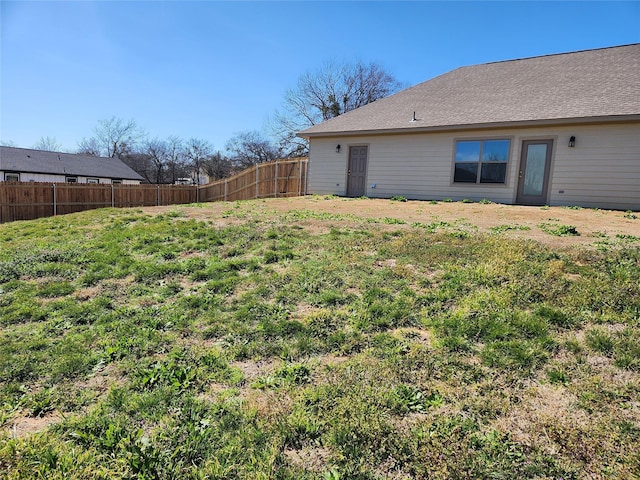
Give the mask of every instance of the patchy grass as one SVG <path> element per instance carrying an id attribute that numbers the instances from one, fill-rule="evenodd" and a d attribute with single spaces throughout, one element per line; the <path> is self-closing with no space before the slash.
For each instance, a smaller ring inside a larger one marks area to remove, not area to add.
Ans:
<path id="1" fill-rule="evenodd" d="M 618 236 L 606 249 L 560 249 L 501 235 L 511 230 L 526 232 L 530 227 L 514 223 L 498 225 L 485 235 L 463 218 L 454 221 L 408 222 L 395 217 L 363 218 L 353 213 L 325 213 L 301 208 L 278 216 L 258 210 L 259 201 L 228 204 L 221 215 L 206 217 L 207 205 L 197 205 L 200 221 L 173 207 L 156 216 L 135 210 L 103 210 L 0 226 L 0 469 L 10 478 L 279 478 L 283 479 L 472 478 L 630 478 L 639 475 L 640 405 L 640 251 L 636 238 Z"/>

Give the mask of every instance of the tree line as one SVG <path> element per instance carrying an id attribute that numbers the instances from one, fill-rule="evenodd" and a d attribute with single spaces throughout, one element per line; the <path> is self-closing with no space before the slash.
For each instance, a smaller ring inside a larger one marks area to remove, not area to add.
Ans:
<path id="1" fill-rule="evenodd" d="M 165 138 L 150 137 L 135 121 L 113 117 L 109 119 L 99 121 L 93 130 L 93 135 L 82 139 L 74 153 L 104 157 L 117 157 L 142 176 L 147 182 L 156 184 L 173 183 L 186 178 L 200 184 L 206 177 L 209 181 L 221 179 L 256 164 L 290 157 L 255 130 L 239 133 L 226 143 L 226 153 L 216 150 L 207 140 L 199 138 L 183 139 L 175 135 Z M 43 137 L 31 148 L 49 151 L 60 151 L 61 147 L 54 138 Z"/>
<path id="2" fill-rule="evenodd" d="M 176 183 L 177 179 L 190 178 L 198 184 L 205 174 L 209 180 L 222 179 L 238 171 L 256 164 L 283 158 L 294 158 L 308 155 L 308 145 L 305 140 L 296 136 L 297 132 L 394 93 L 402 86 L 389 72 L 376 63 L 364 63 L 359 61 L 353 64 L 345 63 L 327 62 L 315 71 L 309 71 L 300 76 L 295 86 L 285 92 L 281 109 L 275 112 L 265 128 L 266 133 L 255 131 L 245 131 L 237 134 L 226 143 L 224 152 L 215 149 L 207 140 L 199 138 L 184 139 L 176 136 L 165 138 L 152 137 L 133 120 L 124 120 L 115 116 L 98 122 L 92 131 L 92 135 L 81 140 L 75 153 L 108 157 L 118 157 L 150 183 Z M 60 151 L 61 147 L 54 138 L 43 137 L 32 147 L 39 150 Z"/>

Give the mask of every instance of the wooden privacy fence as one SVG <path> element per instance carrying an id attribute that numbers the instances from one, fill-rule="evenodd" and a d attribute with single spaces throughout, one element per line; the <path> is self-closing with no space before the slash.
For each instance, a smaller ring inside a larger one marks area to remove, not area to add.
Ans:
<path id="1" fill-rule="evenodd" d="M 134 185 L 14 182 L 0 182 L 0 223 L 44 217 L 77 212 L 96 208 L 154 206 L 202 202 L 243 200 L 258 198 L 304 196 L 306 188 L 307 158 L 300 158 L 260 164 L 245 170 L 234 176 L 202 186 L 178 185 Z"/>
<path id="2" fill-rule="evenodd" d="M 280 160 L 273 162 L 258 164 L 245 170 L 234 176 L 205 185 L 200 187 L 200 201 L 208 202 L 213 201 L 229 201 L 276 197 L 287 197 L 304 195 L 306 190 L 307 170 L 307 158 L 298 158 L 287 160 Z"/>

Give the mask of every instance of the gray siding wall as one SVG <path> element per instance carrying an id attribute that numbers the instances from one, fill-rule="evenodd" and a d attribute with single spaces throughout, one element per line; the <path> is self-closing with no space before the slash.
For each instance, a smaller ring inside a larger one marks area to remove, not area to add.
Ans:
<path id="1" fill-rule="evenodd" d="M 498 203 L 515 204 L 522 141 L 534 139 L 554 139 L 548 205 L 577 205 L 587 207 L 640 210 L 640 123 L 561 127 L 549 127 L 440 133 L 310 139 L 309 179 L 308 193 L 345 195 L 349 146 L 368 145 L 369 151 L 366 186 L 366 196 L 387 198 L 396 195 L 425 200 L 450 198 L 454 200 L 470 199 L 477 201 L 485 198 Z M 455 139 L 509 138 L 512 142 L 505 184 L 453 184 L 453 162 Z M 572 135 L 576 137 L 576 146 L 570 149 L 567 142 Z M 335 153 L 337 143 L 341 145 L 341 153 Z"/>

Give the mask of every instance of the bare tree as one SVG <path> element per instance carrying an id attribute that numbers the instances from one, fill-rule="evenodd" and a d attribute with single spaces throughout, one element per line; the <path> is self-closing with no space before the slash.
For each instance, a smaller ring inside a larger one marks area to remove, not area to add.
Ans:
<path id="1" fill-rule="evenodd" d="M 217 180 L 230 176 L 232 169 L 232 164 L 230 160 L 219 151 L 218 151 L 213 154 L 204 162 L 203 167 L 206 173 L 210 178 L 212 180 Z"/>
<path id="2" fill-rule="evenodd" d="M 32 148 L 38 150 L 48 151 L 52 152 L 59 151 L 63 148 L 57 141 L 54 137 L 45 136 L 47 137 L 41 137 L 38 142 L 35 143 Z"/>
<path id="3" fill-rule="evenodd" d="M 96 138 L 91 137 L 89 138 L 83 138 L 78 144 L 77 153 L 86 155 L 95 156 L 101 156 L 101 149 Z"/>
<path id="4" fill-rule="evenodd" d="M 153 182 L 158 184 L 166 182 L 165 175 L 169 157 L 169 150 L 167 142 L 160 140 L 156 138 L 156 139 L 146 141 L 143 149 L 145 154 L 146 154 L 153 169 Z"/>
<path id="5" fill-rule="evenodd" d="M 145 179 L 149 183 L 156 183 L 155 170 L 154 166 L 148 154 L 143 151 L 132 151 L 118 158 L 122 161 Z"/>
<path id="6" fill-rule="evenodd" d="M 170 137 L 166 140 L 155 138 L 156 139 L 145 140 L 136 152 L 126 154 L 122 159 L 130 166 L 144 177 L 150 183 L 175 183 L 178 178 L 186 177 L 192 175 L 185 166 L 183 148 L 181 139 L 177 137 Z"/>
<path id="7" fill-rule="evenodd" d="M 237 166 L 241 168 L 246 168 L 256 164 L 275 160 L 282 157 L 281 151 L 268 140 L 262 137 L 258 131 L 248 131 L 247 132 L 239 133 L 227 142 L 226 148 L 230 153 L 230 160 Z"/>
<path id="8" fill-rule="evenodd" d="M 211 154 L 212 148 L 210 144 L 205 140 L 195 138 L 191 138 L 186 143 L 184 150 L 184 156 L 188 163 L 189 168 L 191 169 L 195 178 L 197 184 L 200 184 L 201 175 L 204 173 L 203 168 L 204 163 Z"/>
<path id="9" fill-rule="evenodd" d="M 185 176 L 185 167 L 184 148 L 182 139 L 176 136 L 171 136 L 166 140 L 167 148 L 167 166 L 169 183 L 175 183 L 177 179 Z"/>
<path id="10" fill-rule="evenodd" d="M 97 126 L 93 128 L 94 135 L 89 138 L 83 138 L 79 145 L 79 152 L 83 153 L 108 157 L 124 157 L 135 152 L 138 145 L 145 136 L 145 132 L 139 128 L 134 120 L 130 120 L 126 121 L 114 116 L 106 120 L 100 120 Z"/>
<path id="11" fill-rule="evenodd" d="M 317 71 L 305 73 L 299 77 L 296 87 L 289 90 L 285 93 L 282 110 L 275 113 L 270 123 L 271 132 L 278 140 L 280 147 L 290 156 L 297 156 L 307 151 L 307 142 L 296 137 L 296 132 L 365 105 L 396 92 L 401 88 L 401 84 L 381 66 L 375 63 L 366 64 L 359 61 L 354 64 L 327 62 Z"/>

